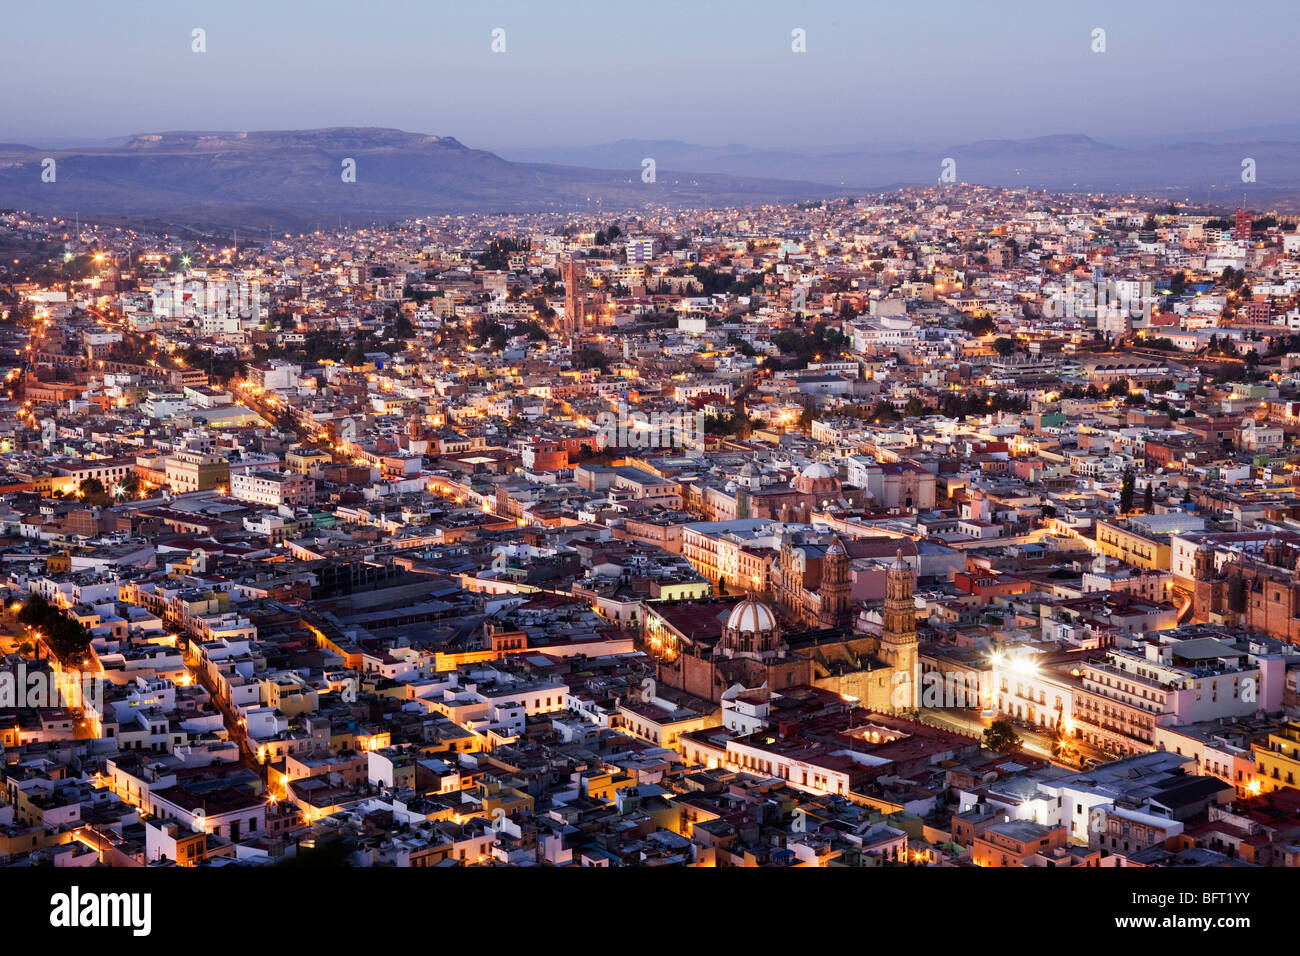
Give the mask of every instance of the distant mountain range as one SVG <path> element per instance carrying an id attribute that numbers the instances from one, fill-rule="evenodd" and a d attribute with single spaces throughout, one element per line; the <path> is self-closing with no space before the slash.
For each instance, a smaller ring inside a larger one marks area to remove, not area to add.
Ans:
<path id="1" fill-rule="evenodd" d="M 1133 192 L 1205 202 L 1295 207 L 1300 199 L 1300 125 L 1286 124 L 1150 142 L 1135 137 L 1122 145 L 1075 134 L 1020 140 L 989 140 L 949 146 L 861 145 L 819 151 L 765 149 L 736 144 L 713 148 L 672 140 L 628 140 L 583 147 L 472 149 L 451 138 L 374 127 L 252 132 L 166 132 L 84 143 L 0 144 L 0 205 L 45 213 L 207 231 L 306 230 L 344 220 L 357 223 L 433 214 L 606 210 L 784 203 L 939 182 L 942 160 L 953 158 L 958 182 L 1067 191 Z M 1246 156 L 1255 160 L 1257 182 L 1241 183 L 1241 163 Z M 56 161 L 56 182 L 42 182 L 42 163 L 48 157 Z M 642 163 L 648 157 L 656 163 L 655 183 L 642 182 Z M 342 181 L 343 160 L 356 160 L 356 182 Z"/>
<path id="2" fill-rule="evenodd" d="M 1110 192 L 1139 192 L 1206 202 L 1227 193 L 1226 202 L 1239 203 L 1242 193 L 1273 196 L 1300 190 L 1300 125 L 1293 124 L 1147 141 L 1136 138 L 1120 146 L 1079 135 L 1058 135 L 1019 140 L 989 140 L 945 146 L 850 147 L 831 150 L 775 150 L 736 145 L 705 147 L 679 141 L 625 140 L 591 146 L 497 150 L 505 158 L 518 161 L 574 164 L 599 168 L 620 168 L 650 155 L 662 164 L 704 173 L 798 178 L 856 190 L 876 190 L 887 184 L 935 184 L 944 158 L 954 159 L 957 181 L 999 186 Z M 1256 183 L 1241 182 L 1242 159 L 1255 159 Z"/>
<path id="3" fill-rule="evenodd" d="M 489 152 L 468 148 L 453 138 L 374 128 L 334 128 L 316 130 L 249 132 L 171 132 L 141 135 L 84 148 L 56 149 L 0 144 L 0 207 L 23 208 L 44 213 L 223 230 L 227 228 L 303 230 L 336 224 L 339 218 L 356 223 L 441 213 L 498 213 L 597 209 L 622 210 L 659 205 L 680 207 L 792 202 L 843 192 L 804 180 L 745 174 L 676 172 L 671 163 L 656 163 L 654 182 L 643 182 L 641 158 L 624 169 L 591 169 L 545 163 L 515 163 Z M 55 159 L 55 183 L 41 182 L 42 161 Z M 345 182 L 342 175 L 344 160 L 355 160 L 355 182 Z"/>

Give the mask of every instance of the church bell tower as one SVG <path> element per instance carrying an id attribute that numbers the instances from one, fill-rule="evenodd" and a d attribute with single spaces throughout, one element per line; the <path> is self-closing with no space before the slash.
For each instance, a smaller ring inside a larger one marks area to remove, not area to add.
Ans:
<path id="1" fill-rule="evenodd" d="M 918 705 L 918 646 L 912 570 L 906 562 L 900 549 L 887 574 L 886 597 L 883 610 L 883 626 L 879 656 L 895 672 L 891 675 L 893 691 L 891 699 L 896 709 L 908 709 Z"/>

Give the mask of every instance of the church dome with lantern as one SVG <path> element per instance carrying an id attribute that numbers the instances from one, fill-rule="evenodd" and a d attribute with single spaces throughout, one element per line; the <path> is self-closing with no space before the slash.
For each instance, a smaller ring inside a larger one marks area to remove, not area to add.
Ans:
<path id="1" fill-rule="evenodd" d="M 805 467 L 798 477 L 792 483 L 792 487 L 800 493 L 817 495 L 838 494 L 842 487 L 834 469 L 825 463 L 815 462 Z"/>
<path id="2" fill-rule="evenodd" d="M 727 618 L 719 648 L 725 656 L 753 656 L 766 657 L 775 656 L 781 650 L 781 632 L 775 614 L 768 605 L 751 597 L 747 597 L 734 606 Z"/>
<path id="3" fill-rule="evenodd" d="M 767 605 L 752 598 L 746 598 L 733 608 L 728 618 L 727 627 L 742 632 L 748 631 L 757 633 L 772 630 L 777 626 L 774 614 Z"/>

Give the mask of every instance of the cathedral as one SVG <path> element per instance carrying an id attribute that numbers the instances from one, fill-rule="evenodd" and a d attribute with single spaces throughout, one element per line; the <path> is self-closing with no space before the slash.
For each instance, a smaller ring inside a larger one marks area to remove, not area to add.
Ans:
<path id="1" fill-rule="evenodd" d="M 853 574 L 850 563 L 859 559 L 868 559 L 873 566 L 893 559 L 900 544 L 905 548 L 905 556 L 917 557 L 915 542 L 884 536 L 856 537 L 845 540 L 837 535 L 786 529 L 778 537 L 777 554 L 769 575 L 772 597 L 779 611 L 791 621 L 810 628 L 850 628 L 861 606 L 858 600 L 869 596 L 879 598 L 878 585 L 865 583 Z"/>
<path id="2" fill-rule="evenodd" d="M 685 620 L 691 609 L 711 611 L 716 605 L 689 601 L 690 609 L 650 608 L 646 621 L 656 632 L 648 650 L 658 658 L 658 679 L 666 685 L 715 702 L 734 684 L 774 691 L 797 685 L 811 685 L 835 692 L 882 713 L 911 709 L 917 703 L 918 647 L 913 572 L 900 550 L 888 571 L 882 635 L 855 634 L 851 628 L 813 626 L 810 630 L 783 629 L 777 612 L 751 594 L 715 618 L 717 630 L 706 629 L 702 615 L 690 614 L 690 624 L 672 628 L 671 619 Z M 819 592 L 830 598 L 818 608 L 837 615 L 848 606 L 847 587 L 839 588 L 833 575 L 828 590 Z M 837 539 L 825 548 L 832 565 L 847 558 Z"/>
<path id="3" fill-rule="evenodd" d="M 1220 565 L 1213 547 L 1199 547 L 1193 554 L 1192 620 L 1238 627 L 1291 643 L 1300 643 L 1300 539 L 1290 534 L 1278 533 L 1253 555 L 1239 550 Z"/>
<path id="4" fill-rule="evenodd" d="M 779 557 L 771 572 L 773 597 L 780 608 L 790 619 L 808 627 L 841 628 L 850 626 L 853 616 L 850 591 L 849 554 L 840 537 L 834 537 L 828 545 L 798 543 L 790 534 L 783 532 L 780 537 Z"/>

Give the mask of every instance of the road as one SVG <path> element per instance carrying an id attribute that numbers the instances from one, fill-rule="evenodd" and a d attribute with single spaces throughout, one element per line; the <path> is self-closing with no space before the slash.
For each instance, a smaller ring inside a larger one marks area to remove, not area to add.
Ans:
<path id="1" fill-rule="evenodd" d="M 19 647 L 26 639 L 26 629 L 21 625 L 6 621 L 0 623 L 0 656 L 5 656 L 19 652 Z"/>
<path id="2" fill-rule="evenodd" d="M 283 406 L 276 397 L 266 398 L 256 392 L 245 384 L 236 389 L 238 400 L 270 422 L 282 429 L 293 433 L 303 444 L 330 453 L 334 451 L 329 438 L 328 430 L 320 425 L 314 432 L 301 425 Z"/>
<path id="3" fill-rule="evenodd" d="M 1024 751 L 1049 760 L 1059 766 L 1078 771 L 1080 759 L 1089 757 L 1103 761 L 1113 759 L 1082 741 L 1072 739 L 1069 744 L 1074 752 L 1069 759 L 1061 760 L 1053 757 L 1054 735 L 1016 726 L 1015 731 L 1022 738 Z M 982 718 L 977 710 L 948 708 L 942 709 L 930 708 L 921 710 L 921 718 L 924 722 L 970 736 L 981 736 L 993 722 L 993 718 Z"/>
<path id="4" fill-rule="evenodd" d="M 241 716 L 230 701 L 221 695 L 219 689 L 208 678 L 199 661 L 189 653 L 187 641 L 182 657 L 196 684 L 203 687 L 209 693 L 212 705 L 222 714 L 224 724 L 230 740 L 238 745 L 243 765 L 256 773 L 265 781 L 266 768 L 258 759 L 257 752 L 248 736 Z"/>

